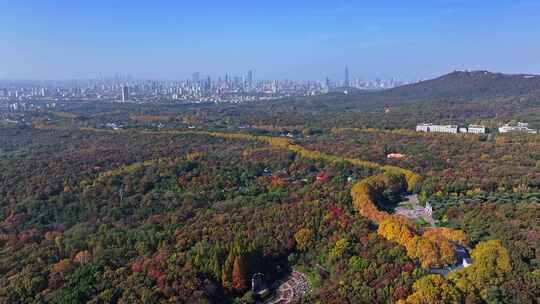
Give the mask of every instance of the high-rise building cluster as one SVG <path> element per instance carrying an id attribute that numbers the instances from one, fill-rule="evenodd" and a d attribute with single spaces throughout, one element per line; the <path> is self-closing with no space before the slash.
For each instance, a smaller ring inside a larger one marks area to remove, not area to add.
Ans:
<path id="1" fill-rule="evenodd" d="M 401 81 L 395 78 L 384 79 L 364 80 L 360 77 L 356 77 L 351 79 L 350 73 L 348 67 L 345 68 L 343 86 L 345 88 L 353 88 L 363 90 L 375 90 L 388 89 L 407 84 L 411 83 L 413 82 L 407 82 Z M 329 79 L 327 77 L 326 82 L 326 86 L 332 89 L 331 84 Z"/>
<path id="2" fill-rule="evenodd" d="M 178 102 L 183 103 L 220 102 L 241 103 L 276 99 L 294 96 L 310 96 L 323 94 L 343 88 L 372 89 L 382 89 L 394 87 L 403 83 L 393 79 L 387 80 L 369 80 L 365 81 L 358 78 L 350 78 L 349 69 L 345 68 L 344 81 L 333 81 L 327 78 L 323 81 L 299 81 L 270 79 L 272 80 L 256 80 L 252 69 L 241 76 L 228 74 L 215 78 L 204 76 L 199 72 L 192 73 L 191 78 L 179 81 L 149 80 L 134 80 L 128 77 L 120 77 L 85 80 L 53 81 L 28 81 L 24 82 L 8 81 L 0 82 L 0 102 L 49 101 L 92 100 L 100 100 L 120 102 Z"/>

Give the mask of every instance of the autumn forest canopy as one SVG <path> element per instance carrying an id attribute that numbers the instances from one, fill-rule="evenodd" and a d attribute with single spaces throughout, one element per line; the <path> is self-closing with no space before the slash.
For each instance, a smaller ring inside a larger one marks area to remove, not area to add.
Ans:
<path id="1" fill-rule="evenodd" d="M 140 104 L 83 101 L 66 103 L 56 110 L 0 111 L 0 303 L 538 303 L 540 298 L 540 135 L 496 132 L 498 124 L 524 120 L 540 128 L 540 84 L 537 79 L 480 72 L 456 72 L 433 80 L 381 92 L 330 93 L 326 95 L 238 105 L 152 103 Z M 414 132 L 414 125 L 425 122 L 486 125 L 489 134 L 446 134 Z"/>

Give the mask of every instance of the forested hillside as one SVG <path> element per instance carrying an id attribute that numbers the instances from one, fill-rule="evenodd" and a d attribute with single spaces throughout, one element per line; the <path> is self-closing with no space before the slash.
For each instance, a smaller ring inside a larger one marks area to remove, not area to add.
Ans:
<path id="1" fill-rule="evenodd" d="M 456 71 L 449 74 L 433 79 L 414 84 L 403 86 L 386 91 L 380 95 L 390 98 L 392 97 L 402 101 L 426 100 L 434 98 L 445 99 L 454 99 L 459 101 L 503 97 L 513 97 L 538 98 L 540 95 L 540 76 L 536 75 L 513 75 L 497 73 L 493 73 L 486 71 Z"/>
<path id="2" fill-rule="evenodd" d="M 453 123 L 482 123 L 492 127 L 515 119 L 530 122 L 536 127 L 540 127 L 540 76 L 528 75 L 509 75 L 479 71 L 480 72 L 456 72 L 431 80 L 383 91 L 355 91 L 347 94 L 335 92 L 320 96 L 289 98 L 281 100 L 236 106 L 202 107 L 189 112 L 200 121 L 210 122 L 216 125 L 246 124 L 284 127 L 289 126 L 305 126 L 329 128 L 335 127 L 413 128 L 417 123 L 428 122 Z"/>
<path id="3" fill-rule="evenodd" d="M 537 134 L 421 134 L 410 129 L 419 122 L 483 123 L 492 128 L 505 121 L 527 119 L 534 127 L 539 121 L 538 77 L 471 72 L 456 72 L 433 80 L 382 92 L 355 92 L 245 105 L 116 104 L 82 101 L 62 105 L 61 109 L 2 112 L 2 118 L 17 119 L 22 123 L 0 125 L 0 303 L 457 303 L 536 303 L 540 297 L 540 239 L 538 206 L 540 202 L 540 141 Z M 420 216 L 408 217 L 396 210 L 403 208 Z"/>
<path id="4" fill-rule="evenodd" d="M 435 173 L 445 169 L 434 162 L 423 163 L 424 168 L 413 164 L 390 163 L 386 166 L 359 160 L 361 155 L 333 149 L 323 136 L 312 137 L 304 142 L 268 136 L 194 131 L 156 131 L 46 130 L 3 128 L 2 133 L 1 190 L 2 195 L 1 234 L 0 300 L 9 303 L 45 302 L 60 303 L 91 303 L 228 302 L 251 303 L 261 296 L 249 292 L 250 277 L 261 272 L 269 286 L 295 269 L 306 273 L 312 292 L 298 300 L 331 303 L 404 302 L 415 303 L 432 284 L 449 286 L 438 296 L 478 303 L 492 300 L 530 302 L 539 295 L 533 291 L 538 285 L 536 230 L 501 233 L 496 228 L 475 223 L 473 210 L 463 209 L 467 217 L 462 223 L 453 206 L 470 206 L 470 201 L 445 204 L 445 195 L 472 195 L 481 184 L 473 180 L 459 188 L 438 188 Z M 406 190 L 421 193 L 422 199 L 433 199 L 441 225 L 462 229 L 471 234 L 471 244 L 479 247 L 471 253 L 478 262 L 492 259 L 491 249 L 507 264 L 494 263 L 499 281 L 489 281 L 490 271 L 476 267 L 452 275 L 448 280 L 427 275 L 430 265 L 442 265 L 455 261 L 446 239 L 467 243 L 469 237 L 446 229 L 425 233 L 414 223 L 407 223 L 398 218 L 380 220 L 364 209 L 357 189 L 363 183 L 368 183 L 374 192 L 366 192 L 372 204 L 394 204 Z M 497 221 L 503 228 L 537 202 L 523 197 L 530 205 L 516 205 L 515 212 Z M 342 134 L 387 137 L 391 143 L 394 133 L 336 131 L 332 135 L 339 141 Z M 512 191 L 501 184 L 496 190 L 520 193 L 537 189 L 534 184 L 516 184 Z M 397 165 L 434 173 L 422 181 L 409 171 L 400 169 Z M 467 283 L 467 277 L 488 276 L 477 282 Z M 370 139 L 361 146 L 367 148 L 382 141 Z M 412 235 L 406 237 L 395 229 L 401 225 Z M 374 156 L 363 158 L 378 162 L 377 153 L 365 153 Z M 355 151 L 347 141 L 337 145 Z M 473 158 L 461 160 L 463 167 Z M 427 137 L 426 142 L 443 139 Z M 503 240 L 503 244 L 485 240 Z M 438 143 L 442 153 L 446 147 Z"/>
<path id="5" fill-rule="evenodd" d="M 221 303 L 245 293 L 249 288 L 249 278 L 256 272 L 264 273 L 268 282 L 278 279 L 293 265 L 305 267 L 316 289 L 312 297 L 331 299 L 354 298 L 361 302 L 372 298 L 382 302 L 397 300 L 407 294 L 415 278 L 422 273 L 399 247 L 377 236 L 367 222 L 352 213 L 349 177 L 357 180 L 373 174 L 373 169 L 361 169 L 346 163 L 334 164 L 302 158 L 286 150 L 265 147 L 252 141 L 218 139 L 212 136 L 127 133 L 120 134 L 71 131 L 3 130 L 2 139 L 11 147 L 2 160 L 1 268 L 0 300 L 9 303 L 41 302 L 72 303 L 90 301 L 97 303 L 120 303 L 173 301 Z M 25 140 L 17 135 L 33 136 L 36 131 L 49 145 Z M 343 281 L 347 282 L 347 292 L 332 287 Z M 357 281 L 365 282 L 358 286 L 352 284 Z"/>

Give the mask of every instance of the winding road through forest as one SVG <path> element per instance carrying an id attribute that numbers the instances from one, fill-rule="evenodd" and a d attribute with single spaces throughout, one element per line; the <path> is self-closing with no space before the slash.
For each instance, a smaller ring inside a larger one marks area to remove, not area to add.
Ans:
<path id="1" fill-rule="evenodd" d="M 410 240 L 395 238 L 390 234 L 384 231 L 388 226 L 393 225 L 391 229 L 402 231 L 407 231 L 411 238 L 423 238 L 422 232 L 414 228 L 414 224 L 404 217 L 387 213 L 378 209 L 377 205 L 373 198 L 376 193 L 382 193 L 388 185 L 384 173 L 401 175 L 405 178 L 407 189 L 410 193 L 420 179 L 420 176 L 409 170 L 394 166 L 382 165 L 374 162 L 328 154 L 304 148 L 290 138 L 266 136 L 260 136 L 243 133 L 234 133 L 199 131 L 187 131 L 167 130 L 157 131 L 137 130 L 137 132 L 152 134 L 171 134 L 175 135 L 192 134 L 211 136 L 229 139 L 253 140 L 266 143 L 274 147 L 289 150 L 305 158 L 336 163 L 347 162 L 355 166 L 372 169 L 378 169 L 382 173 L 360 180 L 352 187 L 351 194 L 353 201 L 353 205 L 360 214 L 381 226 L 386 226 L 382 231 L 380 227 L 378 231 L 384 237 L 407 247 Z M 280 282 L 276 289 L 274 297 L 266 303 L 271 304 L 289 304 L 310 292 L 309 283 L 305 275 L 297 271 L 293 271 L 285 280 Z M 127 130 L 108 130 L 83 128 L 87 131 L 108 132 L 134 132 Z M 447 241 L 452 239 L 451 231 L 441 231 L 441 236 L 450 237 Z M 422 256 L 410 256 L 415 259 L 419 258 L 423 266 L 428 267 Z M 438 228 L 433 228 L 435 232 Z"/>

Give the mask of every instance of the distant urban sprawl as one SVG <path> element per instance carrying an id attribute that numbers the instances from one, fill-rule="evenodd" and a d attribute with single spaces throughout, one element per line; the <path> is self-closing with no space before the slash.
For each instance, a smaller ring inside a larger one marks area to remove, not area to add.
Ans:
<path id="1" fill-rule="evenodd" d="M 27 107 L 32 105 L 12 103 L 15 102 L 40 101 L 99 100 L 121 102 L 173 102 L 196 103 L 217 102 L 240 103 L 278 99 L 287 97 L 304 96 L 312 96 L 337 91 L 347 93 L 351 90 L 377 90 L 391 88 L 408 83 L 393 78 L 387 79 L 363 80 L 359 78 L 350 78 L 348 69 L 345 69 L 344 79 L 336 81 L 327 78 L 322 81 L 266 80 L 257 80 L 252 70 L 240 76 L 232 76 L 228 74 L 215 78 L 204 76 L 199 72 L 193 73 L 191 78 L 178 81 L 162 80 L 135 80 L 128 77 L 118 77 L 82 80 L 44 81 L 24 81 L 8 80 L 0 82 L 0 101 L 11 102 L 11 106 L 4 102 L 3 107 Z M 54 106 L 53 102 L 48 106 Z"/>

